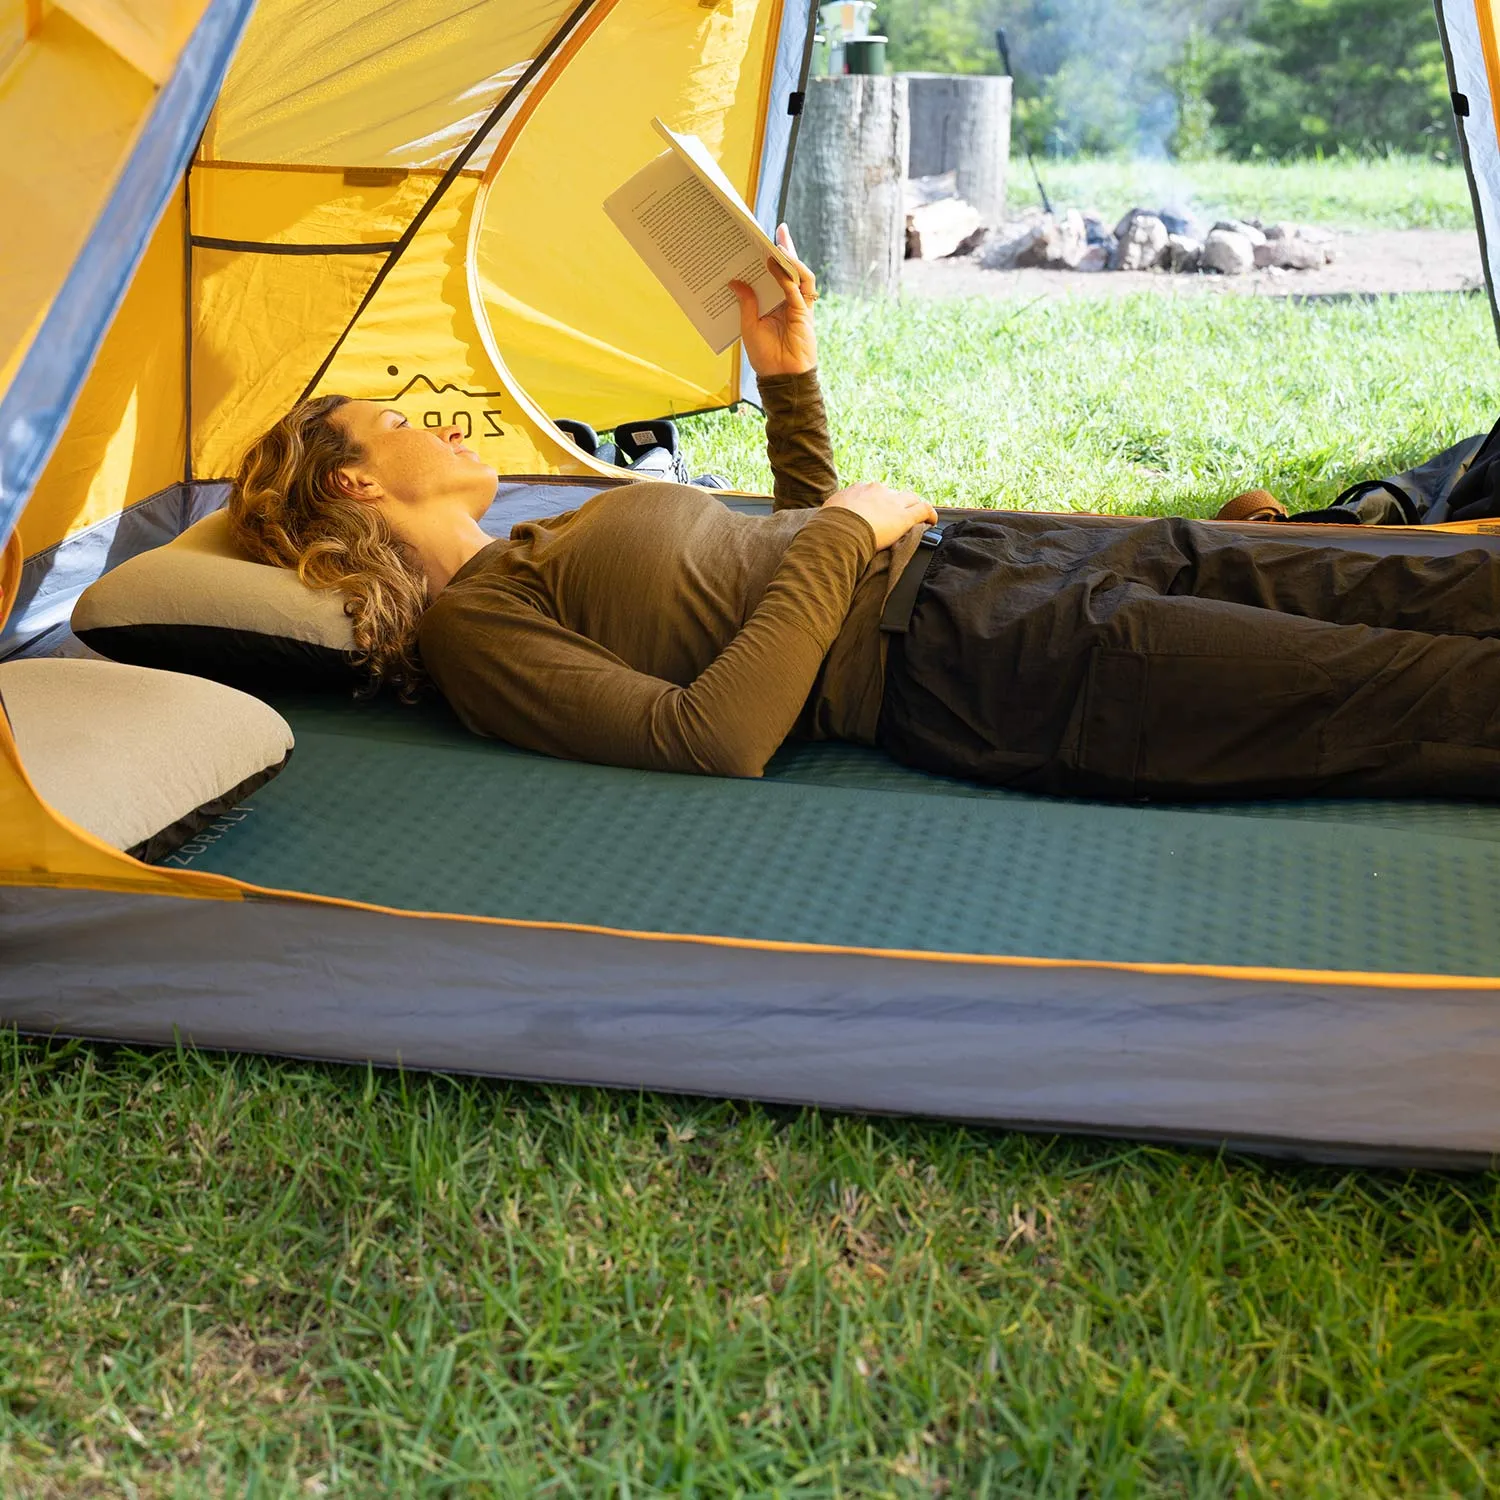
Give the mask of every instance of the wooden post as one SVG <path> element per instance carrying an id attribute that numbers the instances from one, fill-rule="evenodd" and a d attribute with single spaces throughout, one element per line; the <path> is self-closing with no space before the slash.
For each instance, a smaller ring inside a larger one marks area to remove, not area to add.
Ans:
<path id="1" fill-rule="evenodd" d="M 905 219 L 902 189 L 908 146 L 907 87 L 903 78 L 877 75 L 845 75 L 810 79 L 801 120 L 787 206 L 787 219 L 800 255 L 816 272 L 821 290 L 858 295 L 884 295 L 898 292 L 905 245 Z"/>
<path id="2" fill-rule="evenodd" d="M 1010 143 L 1011 80 L 1008 76 L 904 73 L 909 89 L 910 143 L 909 176 L 918 177 L 956 171 L 958 195 L 991 221 L 1003 219 Z"/>

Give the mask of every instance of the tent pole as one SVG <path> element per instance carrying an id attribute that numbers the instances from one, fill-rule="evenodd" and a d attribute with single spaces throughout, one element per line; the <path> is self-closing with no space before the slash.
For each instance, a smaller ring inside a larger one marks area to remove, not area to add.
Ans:
<path id="1" fill-rule="evenodd" d="M 817 0 L 808 0 L 808 20 L 805 35 L 802 62 L 794 101 L 788 101 L 787 109 L 793 116 L 780 188 L 776 217 L 778 224 L 784 221 L 798 137 L 802 120 L 803 105 L 808 84 L 819 10 Z"/>
<path id="2" fill-rule="evenodd" d="M 194 320 L 193 295 L 193 247 L 192 240 L 191 179 L 192 163 L 196 156 L 196 147 L 194 156 L 190 158 L 183 179 L 183 327 L 184 333 L 183 386 L 184 436 L 183 483 L 189 490 L 184 499 L 184 520 L 191 500 L 191 487 L 194 477 L 193 454 L 192 360 Z"/>

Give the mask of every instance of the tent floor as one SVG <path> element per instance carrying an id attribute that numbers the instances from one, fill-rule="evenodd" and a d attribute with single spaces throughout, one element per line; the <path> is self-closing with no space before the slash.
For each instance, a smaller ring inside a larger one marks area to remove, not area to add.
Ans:
<path id="1" fill-rule="evenodd" d="M 298 742 L 284 773 L 168 862 L 269 887 L 341 897 L 407 910 L 492 916 L 625 930 L 949 953 L 1443 975 L 1500 975 L 1500 924 L 1494 920 L 1493 893 L 1500 888 L 1500 804 L 1320 800 L 1165 807 L 1050 800 L 914 773 L 862 747 L 811 744 L 782 751 L 761 782 L 673 776 L 570 763 L 526 754 L 468 734 L 445 708 L 305 697 L 277 701 Z"/>

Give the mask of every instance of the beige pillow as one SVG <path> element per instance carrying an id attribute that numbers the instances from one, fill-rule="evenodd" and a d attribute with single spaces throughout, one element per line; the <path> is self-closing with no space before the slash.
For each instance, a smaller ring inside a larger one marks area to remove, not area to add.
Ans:
<path id="1" fill-rule="evenodd" d="M 126 560 L 97 580 L 78 599 L 71 618 L 74 633 L 93 650 L 113 660 L 203 676 L 246 689 L 352 685 L 358 681 L 351 628 L 340 592 L 308 588 L 291 570 L 245 560 L 231 543 L 227 511 L 216 511 L 190 527 L 171 542 Z"/>
<path id="2" fill-rule="evenodd" d="M 279 714 L 249 695 L 201 678 L 96 660 L 39 658 L 0 662 L 0 697 L 26 770 L 44 801 L 103 841 L 148 862 L 161 859 L 281 771 L 293 747 L 293 733 Z"/>

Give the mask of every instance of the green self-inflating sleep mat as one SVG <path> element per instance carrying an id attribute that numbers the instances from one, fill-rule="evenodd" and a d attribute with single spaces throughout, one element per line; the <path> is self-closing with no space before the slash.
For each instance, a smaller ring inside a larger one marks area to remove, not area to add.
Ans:
<path id="1" fill-rule="evenodd" d="M 907 771 L 874 751 L 846 745 L 789 746 L 757 781 L 642 773 L 534 757 L 467 733 L 443 706 L 290 697 L 273 700 L 293 726 L 298 746 L 284 772 L 182 849 L 170 863 L 212 877 L 171 896 L 128 889 L 12 886 L 0 894 L 0 1020 L 31 1032 L 208 1047 L 932 1115 L 1014 1125 L 1245 1145 L 1306 1156 L 1398 1163 L 1489 1164 L 1500 1154 L 1500 926 L 1493 909 L 1500 864 L 1500 803 L 1317 800 L 1172 806 L 1048 800 Z M 571 489 L 515 486 L 485 520 L 495 530 L 579 503 Z M 1382 551 L 1451 550 L 1475 540 L 1387 533 L 1332 540 Z"/>
<path id="2" fill-rule="evenodd" d="M 1500 886 L 1500 806 L 1438 802 L 1290 801 L 1166 807 L 1049 800 L 912 772 L 863 747 L 807 744 L 782 751 L 761 781 L 700 778 L 578 764 L 527 754 L 467 733 L 442 706 L 304 698 L 276 702 L 295 730 L 296 750 L 282 774 L 173 858 L 173 863 L 277 889 L 336 896 L 410 911 L 466 914 L 624 930 L 955 954 L 1451 975 L 1500 975 L 1500 932 L 1492 895 Z"/>

